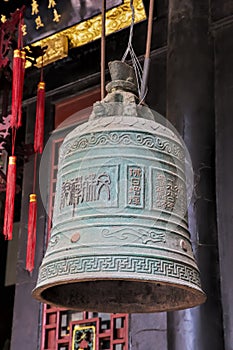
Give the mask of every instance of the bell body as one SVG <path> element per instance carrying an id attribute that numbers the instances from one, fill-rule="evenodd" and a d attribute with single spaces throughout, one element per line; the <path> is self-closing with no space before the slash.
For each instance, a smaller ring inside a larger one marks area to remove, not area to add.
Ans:
<path id="1" fill-rule="evenodd" d="M 154 120 L 150 108 L 137 106 L 133 93 L 122 91 L 113 91 L 101 102 L 96 103 L 89 121 L 79 126 L 66 137 L 60 149 L 60 153 L 52 231 L 48 247 L 39 272 L 38 283 L 32 295 L 44 302 L 73 309 L 109 312 L 150 312 L 175 310 L 195 306 L 205 301 L 205 295 L 201 288 L 198 268 L 194 259 L 185 215 L 186 211 L 186 181 L 184 171 L 184 151 L 181 141 L 172 131 Z"/>

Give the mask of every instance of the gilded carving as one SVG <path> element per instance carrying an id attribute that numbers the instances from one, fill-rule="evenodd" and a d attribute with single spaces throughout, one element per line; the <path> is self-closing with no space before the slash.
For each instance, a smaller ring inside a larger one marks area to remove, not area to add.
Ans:
<path id="1" fill-rule="evenodd" d="M 61 16 L 57 11 L 56 9 L 53 9 L 53 14 L 54 18 L 53 16 L 53 21 L 57 23 L 60 21 Z"/>
<path id="2" fill-rule="evenodd" d="M 61 59 L 68 56 L 68 41 L 67 37 L 63 36 L 59 36 L 56 41 L 48 39 L 47 38 L 47 43 L 48 47 L 46 50 L 44 55 L 43 56 L 43 62 L 47 62 L 45 63 L 47 64 L 51 63 L 59 59 Z M 42 62 L 42 57 L 39 57 L 37 60 L 37 65 L 38 67 L 41 66 Z"/>
<path id="3" fill-rule="evenodd" d="M 48 8 L 54 8 L 56 6 L 56 2 L 53 0 L 49 0 Z"/>
<path id="4" fill-rule="evenodd" d="M 1 23 L 5 23 L 7 20 L 7 19 L 5 15 L 1 14 L 1 20 L 0 18 Z"/>
<path id="5" fill-rule="evenodd" d="M 26 24 L 23 24 L 21 27 L 23 36 L 27 35 L 27 28 Z"/>
<path id="6" fill-rule="evenodd" d="M 32 0 L 32 5 L 31 3 L 32 10 L 31 14 L 34 15 L 39 13 L 39 9 L 38 8 L 39 6 L 36 0 Z"/>
<path id="7" fill-rule="evenodd" d="M 66 57 L 62 54 L 65 52 L 67 57 L 68 53 L 65 49 L 61 50 L 61 57 L 59 54 L 50 56 L 53 50 L 50 46 L 54 47 L 56 42 L 60 40 L 61 37 L 65 37 L 69 43 L 69 47 L 70 49 L 81 46 L 97 39 L 101 37 L 101 14 L 92 18 L 48 37 L 32 44 L 32 46 L 39 46 L 43 47 L 48 46 L 48 52 L 43 61 L 44 66 L 59 59 Z M 106 35 L 110 34 L 130 26 L 132 19 L 132 11 L 130 7 L 130 0 L 124 0 L 123 4 L 106 11 Z M 142 0 L 134 0 L 135 16 L 135 23 L 139 22 L 146 19 L 146 14 Z M 41 19 L 37 19 L 37 29 L 44 24 Z M 37 13 L 38 9 L 36 6 L 37 2 L 33 0 L 34 1 L 33 14 Z M 60 16 L 58 13 L 54 18 L 58 21 Z M 41 66 L 41 61 L 38 61 L 38 66 Z M 27 68 L 31 65 L 28 61 L 27 63 Z"/>
<path id="8" fill-rule="evenodd" d="M 44 22 L 43 24 L 42 20 L 40 16 L 37 16 L 35 20 L 36 25 L 36 29 L 38 29 L 42 27 L 44 27 Z"/>

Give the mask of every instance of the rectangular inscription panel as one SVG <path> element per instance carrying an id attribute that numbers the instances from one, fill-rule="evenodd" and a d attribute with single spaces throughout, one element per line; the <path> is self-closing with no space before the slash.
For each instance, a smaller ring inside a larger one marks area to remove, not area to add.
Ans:
<path id="1" fill-rule="evenodd" d="M 73 171 L 63 175 L 62 177 L 60 201 L 60 211 L 68 207 L 79 207 L 79 209 L 90 207 L 118 207 L 118 177 L 119 167 L 114 165 L 115 166 L 107 166 L 87 168 L 77 172 Z"/>
<path id="2" fill-rule="evenodd" d="M 186 186 L 184 181 L 176 174 L 172 174 L 169 172 L 154 168 L 150 168 L 150 199 L 151 197 L 150 205 L 151 210 L 161 210 L 172 211 L 179 215 L 184 215 L 187 209 L 186 204 Z"/>
<path id="3" fill-rule="evenodd" d="M 143 208 L 144 206 L 144 169 L 141 167 L 134 165 L 128 165 L 127 168 L 127 207 L 136 208 Z"/>

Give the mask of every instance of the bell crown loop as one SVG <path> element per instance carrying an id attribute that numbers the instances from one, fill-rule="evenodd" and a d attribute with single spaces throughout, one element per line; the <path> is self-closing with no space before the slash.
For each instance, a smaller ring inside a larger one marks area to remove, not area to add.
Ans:
<path id="1" fill-rule="evenodd" d="M 132 92 L 136 95 L 138 95 L 137 82 L 136 76 L 133 67 L 130 66 L 124 62 L 115 60 L 117 61 L 108 62 L 110 74 L 112 81 L 106 85 L 106 91 L 109 93 L 119 90 Z"/>

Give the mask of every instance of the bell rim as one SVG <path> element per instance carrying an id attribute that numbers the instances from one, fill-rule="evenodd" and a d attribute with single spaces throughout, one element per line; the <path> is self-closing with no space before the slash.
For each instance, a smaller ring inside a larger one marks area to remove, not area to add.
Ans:
<path id="1" fill-rule="evenodd" d="M 83 279 L 77 279 L 69 280 L 71 279 L 56 281 L 56 283 L 48 283 L 41 285 L 35 287 L 32 291 L 32 297 L 38 301 L 42 303 L 48 304 L 57 307 L 66 308 L 72 310 L 102 312 L 117 313 L 121 312 L 130 313 L 151 313 L 164 312 L 177 311 L 195 307 L 205 303 L 207 299 L 206 293 L 200 288 L 196 285 L 190 286 L 180 283 L 165 282 L 159 279 L 155 280 L 132 279 L 118 278 L 95 278 L 94 280 L 91 278 L 87 278 Z M 153 306 L 147 309 L 148 305 L 145 302 L 145 310 L 140 308 L 137 310 L 132 307 L 133 311 L 122 311 L 122 307 L 119 307 L 119 310 L 112 308 L 112 311 L 106 311 L 106 308 L 100 309 L 98 306 L 97 309 L 84 307 L 80 309 L 80 307 L 73 306 L 55 302 L 47 299 L 42 294 L 52 288 L 59 286 L 59 287 L 66 286 L 69 284 L 76 284 L 80 286 L 87 282 L 120 282 L 137 283 L 154 286 L 159 286 L 165 287 L 169 289 L 174 289 L 185 292 L 193 297 L 193 302 L 184 302 L 179 305 L 173 305 L 169 307 L 166 305 L 160 309 Z"/>

